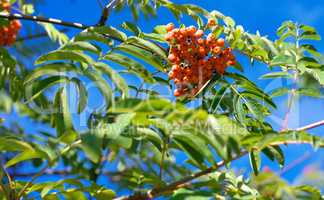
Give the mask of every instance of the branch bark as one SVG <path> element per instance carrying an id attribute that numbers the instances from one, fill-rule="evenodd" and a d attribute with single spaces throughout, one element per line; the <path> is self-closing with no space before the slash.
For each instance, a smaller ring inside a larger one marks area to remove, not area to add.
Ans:
<path id="1" fill-rule="evenodd" d="M 84 30 L 92 27 L 94 26 L 90 26 L 79 23 L 62 21 L 62 20 L 50 18 L 46 18 L 37 16 L 32 16 L 20 14 L 14 14 L 0 13 L 0 18 L 3 18 L 11 20 L 15 19 L 31 21 L 48 23 L 53 24 L 79 29 Z M 111 35 L 105 34 L 103 34 L 104 37 L 120 42 L 124 42 L 124 41 L 118 38 Z M 140 45 L 134 44 L 129 44 L 144 50 L 145 50 L 149 52 L 153 55 L 156 55 L 156 53 L 155 53 L 149 49 L 144 47 Z M 156 45 L 164 51 L 167 52 L 167 50 L 163 48 L 160 44 L 156 43 L 153 43 Z"/>
<path id="2" fill-rule="evenodd" d="M 21 14 L 14 14 L 0 13 L 0 18 L 6 18 L 4 19 L 14 20 L 14 19 L 31 21 L 42 22 L 47 23 L 60 25 L 73 28 L 81 29 L 83 30 L 88 28 L 91 27 L 80 23 L 72 22 L 68 22 L 57 19 L 51 18 L 46 18 L 38 16 L 32 16 Z"/>
<path id="3" fill-rule="evenodd" d="M 111 10 L 115 8 L 120 1 L 121 0 L 111 0 L 110 3 L 105 6 L 102 12 L 102 14 L 98 23 L 97 22 L 97 26 L 104 26 L 106 22 L 107 21 Z"/>

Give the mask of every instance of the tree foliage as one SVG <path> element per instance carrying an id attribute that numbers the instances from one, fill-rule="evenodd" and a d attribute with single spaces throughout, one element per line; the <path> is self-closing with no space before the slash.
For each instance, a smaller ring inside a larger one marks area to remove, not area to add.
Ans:
<path id="1" fill-rule="evenodd" d="M 282 145 L 311 144 L 315 149 L 324 147 L 324 140 L 320 137 L 310 134 L 308 130 L 323 123 L 289 131 L 284 124 L 283 130 L 275 130 L 266 120 L 277 107 L 272 98 L 289 94 L 289 101 L 301 96 L 321 97 L 324 84 L 324 68 L 321 54 L 316 49 L 312 40 L 321 40 L 314 27 L 289 21 L 283 23 L 277 30 L 278 37 L 274 42 L 265 36 L 247 32 L 230 17 L 216 11 L 208 11 L 193 4 L 177 4 L 168 0 L 130 0 L 115 2 L 114 11 L 130 10 L 135 20 L 143 14 L 149 21 L 151 17 L 159 17 L 159 10 L 163 8 L 168 10 L 180 25 L 184 16 L 190 16 L 200 29 L 205 29 L 207 20 L 215 19 L 218 24 L 211 31 L 215 37 L 224 37 L 227 45 L 231 47 L 237 56 L 237 64 L 221 76 L 215 74 L 193 98 L 181 98 L 165 97 L 160 88 L 172 89 L 174 85 L 168 78 L 167 73 L 172 67 L 167 57 L 169 48 L 165 38 L 165 25 L 158 25 L 149 33 L 143 32 L 137 24 L 124 21 L 117 28 L 109 25 L 85 27 L 71 38 L 48 21 L 23 27 L 34 26 L 44 30 L 49 39 L 40 44 L 40 51 L 26 40 L 19 41 L 11 48 L 0 47 L 0 109 L 2 113 L 15 113 L 49 130 L 33 132 L 17 124 L 9 126 L 7 117 L 0 118 L 0 136 L 1 168 L 0 199 L 106 199 L 118 198 L 120 191 L 128 191 L 129 196 L 123 196 L 118 199 L 151 199 L 161 196 L 171 199 L 321 199 L 320 190 L 309 185 L 290 185 L 273 173 L 260 170 L 263 156 L 277 163 L 281 168 L 285 166 L 285 156 L 282 149 Z M 244 73 L 244 67 L 238 62 L 247 57 L 251 64 L 258 62 L 268 67 L 268 73 L 263 75 L 261 79 L 285 79 L 290 83 L 289 88 L 281 87 L 267 93 Z M 231 162 L 245 156 L 249 156 L 252 173 L 250 179 L 246 179 L 232 168 Z M 31 3 L 11 0 L 10 2 L 25 14 L 33 14 L 36 1 Z M 10 17 L 1 14 L 0 25 L 5 25 Z M 109 177 L 103 187 L 101 177 Z M 113 184 L 117 186 L 114 190 L 106 187 Z M 24 179 L 25 167 L 30 169 Z M 87 122 L 80 128 L 80 120 Z M 185 157 L 185 161 L 179 161 L 179 157 Z M 134 84 L 134 78 L 141 81 Z M 93 101 L 99 105 L 93 106 Z"/>

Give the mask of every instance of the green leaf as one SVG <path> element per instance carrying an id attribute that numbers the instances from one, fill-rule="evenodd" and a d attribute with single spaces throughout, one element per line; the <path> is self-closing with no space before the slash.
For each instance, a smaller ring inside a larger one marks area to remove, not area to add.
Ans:
<path id="1" fill-rule="evenodd" d="M 87 200 L 87 198 L 83 192 L 79 191 L 75 191 L 71 190 L 73 191 L 67 191 L 63 193 L 63 195 L 65 199 L 66 200 L 76 200 L 74 199 L 83 200 Z"/>
<path id="2" fill-rule="evenodd" d="M 37 65 L 50 61 L 54 61 L 67 60 L 84 63 L 86 64 L 90 64 L 94 63 L 93 59 L 87 55 L 84 54 L 80 52 L 65 50 L 57 50 L 41 56 L 35 61 L 35 65 Z"/>
<path id="3" fill-rule="evenodd" d="M 102 190 L 98 190 L 98 192 L 93 196 L 98 200 L 111 200 L 116 196 L 114 192 L 112 190 L 104 189 L 100 189 Z"/>
<path id="4" fill-rule="evenodd" d="M 127 39 L 126 43 L 131 44 L 135 44 L 149 50 L 154 54 L 161 57 L 162 58 L 166 59 L 167 55 L 167 54 L 166 50 L 154 43 L 144 39 L 137 37 L 131 37 Z"/>
<path id="5" fill-rule="evenodd" d="M 285 161 L 284 155 L 283 152 L 279 146 L 269 146 L 265 148 L 261 151 L 266 155 L 273 161 L 276 159 L 279 164 L 280 168 L 283 168 Z"/>
<path id="6" fill-rule="evenodd" d="M 296 64 L 292 57 L 291 56 L 283 55 L 277 55 L 279 56 L 275 56 L 272 60 L 271 59 L 270 66 L 279 66 L 294 65 Z"/>
<path id="7" fill-rule="evenodd" d="M 35 10 L 34 11 L 34 7 L 33 4 L 26 4 L 22 5 L 22 10 L 25 15 L 29 15 L 33 14 Z M 13 4 L 12 2 L 11 4 Z"/>
<path id="8" fill-rule="evenodd" d="M 28 151 L 24 151 L 8 161 L 5 166 L 7 168 L 8 168 L 16 164 L 24 161 L 33 159 L 38 158 L 46 158 L 43 152 L 41 152 L 33 150 L 26 150 Z"/>
<path id="9" fill-rule="evenodd" d="M 307 32 L 303 32 L 300 37 L 300 39 L 305 40 L 321 40 L 321 36 L 316 33 L 318 32 L 310 31 L 305 31 Z"/>
<path id="10" fill-rule="evenodd" d="M 102 148 L 101 150 L 102 144 L 102 137 L 100 137 L 96 134 L 91 132 L 89 133 L 83 134 L 81 135 L 81 139 L 82 143 L 79 145 L 80 147 L 84 152 L 87 158 L 91 160 L 92 162 L 96 163 L 100 162 L 102 154 Z"/>
<path id="11" fill-rule="evenodd" d="M 97 134 L 101 137 L 105 137 L 110 139 L 114 139 L 118 138 L 124 129 L 131 124 L 132 120 L 135 116 L 135 113 L 128 113 L 124 114 L 121 114 L 117 116 L 113 123 L 108 123 L 104 121 L 100 122 L 98 126 L 97 127 Z"/>
<path id="12" fill-rule="evenodd" d="M 279 78 L 292 79 L 293 77 L 293 75 L 288 72 L 284 71 L 279 71 L 281 72 L 273 72 L 265 74 L 266 75 L 261 76 L 261 79 L 272 79 Z"/>
<path id="13" fill-rule="evenodd" d="M 163 35 L 167 34 L 166 26 L 164 25 L 159 25 L 154 27 L 154 32 L 153 30 L 154 33 Z"/>
<path id="14" fill-rule="evenodd" d="M 113 97 L 113 93 L 111 88 L 107 81 L 102 77 L 102 74 L 96 71 L 93 71 L 87 70 L 85 73 L 86 76 L 94 82 L 94 83 L 98 88 L 105 99 L 106 107 L 107 108 L 112 105 Z"/>
<path id="15" fill-rule="evenodd" d="M 54 26 L 55 25 L 53 25 L 49 23 L 38 23 L 43 26 L 43 27 L 46 31 L 48 35 L 52 41 L 57 42 L 61 45 L 66 44 L 68 42 L 69 38 L 63 33 L 57 30 Z"/>
<path id="16" fill-rule="evenodd" d="M 51 63 L 53 64 L 48 64 L 40 66 L 39 66 L 32 71 L 31 73 L 26 76 L 24 85 L 28 84 L 36 79 L 46 75 L 58 75 L 63 73 L 72 72 L 79 73 L 79 72 L 78 68 L 74 65 L 73 64 L 59 63 Z"/>
<path id="17" fill-rule="evenodd" d="M 314 77 L 321 85 L 324 85 L 324 71 L 323 71 L 319 69 L 308 69 L 307 67 L 306 72 L 308 73 Z"/>
<path id="18" fill-rule="evenodd" d="M 317 98 L 323 97 L 322 96 L 322 95 L 319 89 L 313 88 L 300 88 L 295 92 L 299 95 L 312 97 Z"/>
<path id="19" fill-rule="evenodd" d="M 271 97 L 277 97 L 282 96 L 288 94 L 290 90 L 288 88 L 284 88 L 284 87 L 282 88 L 278 88 L 271 91 L 270 92 Z"/>
<path id="20" fill-rule="evenodd" d="M 185 200 L 183 199 L 190 200 L 208 200 L 212 198 L 213 194 L 211 192 L 200 190 L 202 191 L 196 190 L 191 190 L 182 188 L 175 191 L 170 199 L 171 200 Z"/>
<path id="21" fill-rule="evenodd" d="M 88 94 L 87 90 L 82 82 L 78 79 L 74 77 L 70 80 L 75 83 L 77 87 L 78 91 L 79 102 L 78 103 L 78 114 L 79 114 L 86 108 L 88 101 Z"/>
<path id="22" fill-rule="evenodd" d="M 288 30 L 292 30 L 293 33 L 296 29 L 296 25 L 291 21 L 286 21 L 284 22 L 283 22 L 281 26 L 277 29 L 277 35 L 280 36 L 288 29 Z"/>
<path id="23" fill-rule="evenodd" d="M 311 54 L 318 57 L 322 57 L 322 54 L 319 52 L 317 50 L 313 45 L 308 44 L 304 44 L 300 46 L 302 47 L 301 48 L 305 51 L 306 51 Z"/>
<path id="24" fill-rule="evenodd" d="M 90 32 L 86 30 L 80 33 L 73 38 L 73 41 L 77 42 L 80 41 L 95 41 L 106 45 L 110 47 L 111 46 L 114 44 L 113 40 L 106 37 L 104 35 L 93 32 Z"/>
<path id="25" fill-rule="evenodd" d="M 147 39 L 162 43 L 166 43 L 166 41 L 164 35 L 155 33 L 142 33 L 140 36 L 145 39 Z"/>
<path id="26" fill-rule="evenodd" d="M 117 39 L 121 41 L 126 41 L 127 39 L 127 35 L 124 33 L 120 31 L 115 28 L 110 26 L 111 27 L 106 26 L 103 26 L 99 27 L 92 27 L 89 29 L 90 31 L 106 35 L 110 37 L 116 38 Z"/>
<path id="27" fill-rule="evenodd" d="M 302 58 L 298 60 L 298 65 L 300 65 L 310 68 L 319 68 L 323 66 L 323 65 L 320 64 L 316 59 L 309 57 L 302 57 Z"/>
<path id="28" fill-rule="evenodd" d="M 249 154 L 250 164 L 252 168 L 255 175 L 258 175 L 261 165 L 261 159 L 259 153 L 260 152 L 255 151 L 251 151 Z"/>
<path id="29" fill-rule="evenodd" d="M 241 72 L 244 72 L 244 69 L 242 65 L 238 62 L 236 62 L 236 63 L 233 67 Z"/>
<path id="30" fill-rule="evenodd" d="M 118 50 L 129 54 L 135 57 L 140 59 L 145 62 L 151 65 L 157 69 L 157 70 L 162 71 L 166 68 L 165 67 L 162 62 L 162 61 L 158 59 L 149 52 L 138 47 L 131 45 L 126 44 L 122 44 L 114 48 L 114 50 Z"/>
<path id="31" fill-rule="evenodd" d="M 234 27 L 235 25 L 235 21 L 230 17 L 226 17 L 224 18 L 224 22 L 227 26 L 231 27 Z"/>
<path id="32" fill-rule="evenodd" d="M 202 167 L 204 163 L 204 159 L 208 160 L 210 163 L 214 163 L 214 160 L 212 155 L 210 151 L 207 147 L 207 145 L 203 139 L 201 139 L 200 135 L 195 133 L 193 130 L 185 130 L 187 131 L 182 130 L 178 130 L 172 132 L 173 139 L 175 140 L 176 144 L 178 144 L 180 148 L 187 152 L 188 156 L 191 157 L 196 165 Z"/>
<path id="33" fill-rule="evenodd" d="M 65 143 L 71 143 L 77 138 L 77 134 L 74 129 L 73 126 L 71 116 L 69 109 L 69 105 L 66 88 L 62 87 L 63 88 L 60 88 L 56 94 L 54 101 L 54 107 L 56 111 L 54 115 L 55 122 L 55 126 L 57 131 L 57 134 L 61 141 Z"/>
<path id="34" fill-rule="evenodd" d="M 139 127 L 136 129 L 138 134 L 140 135 L 138 136 L 144 138 L 142 139 L 146 139 L 148 140 L 153 144 L 160 150 L 162 149 L 163 140 L 161 138 L 159 134 L 151 129 L 147 128 L 141 128 Z"/>
<path id="35" fill-rule="evenodd" d="M 129 94 L 128 87 L 128 85 L 126 81 L 119 73 L 114 70 L 108 65 L 104 63 L 100 62 L 101 63 L 96 63 L 92 66 L 97 70 L 98 70 L 103 73 L 109 76 L 109 77 L 120 91 L 122 92 L 122 98 L 127 98 Z"/>
<path id="36" fill-rule="evenodd" d="M 76 41 L 74 42 L 70 42 L 64 45 L 61 49 L 64 50 L 71 50 L 82 51 L 86 51 L 94 53 L 98 55 L 100 54 L 101 50 L 100 48 L 95 46 L 88 42 L 80 41 Z"/>
<path id="37" fill-rule="evenodd" d="M 128 70 L 137 74 L 147 82 L 150 83 L 154 83 L 155 81 L 151 75 L 149 71 L 147 71 L 147 69 L 139 63 L 124 55 L 110 52 L 103 58 L 115 62 L 120 65 L 128 68 Z"/>
<path id="38" fill-rule="evenodd" d="M 307 25 L 300 25 L 299 28 L 304 31 L 307 32 L 316 32 L 316 29 L 314 27 Z"/>
<path id="39" fill-rule="evenodd" d="M 320 199 L 318 200 L 322 199 L 320 190 L 312 186 L 308 185 L 301 185 L 303 186 L 299 186 L 293 187 L 293 190 L 296 195 L 297 198 L 300 197 L 300 199 Z"/>
<path id="40" fill-rule="evenodd" d="M 25 142 L 17 140 L 12 138 L 2 137 L 0 141 L 0 150 L 3 151 L 8 151 L 12 152 L 19 151 L 34 151 L 34 148 L 29 144 Z"/>
<path id="41" fill-rule="evenodd" d="M 124 29 L 132 32 L 136 35 L 138 35 L 142 33 L 142 32 L 139 27 L 134 24 L 130 22 L 124 22 L 122 25 L 122 26 Z"/>
<path id="42" fill-rule="evenodd" d="M 35 82 L 33 82 L 27 85 L 26 88 L 28 92 L 26 92 L 26 95 L 31 95 L 26 97 L 29 102 L 30 102 L 36 98 L 46 90 L 54 85 L 61 83 L 68 82 L 69 80 L 69 78 L 65 76 L 52 76 Z"/>

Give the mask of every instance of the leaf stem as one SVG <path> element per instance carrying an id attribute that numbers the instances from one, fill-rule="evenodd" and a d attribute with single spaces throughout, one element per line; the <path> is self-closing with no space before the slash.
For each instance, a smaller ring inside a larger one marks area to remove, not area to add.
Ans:
<path id="1" fill-rule="evenodd" d="M 163 174 L 164 164 L 165 156 L 167 149 L 167 142 L 165 141 L 163 141 L 163 145 L 161 155 L 162 153 L 161 157 L 160 168 L 159 176 L 161 181 L 163 178 Z"/>

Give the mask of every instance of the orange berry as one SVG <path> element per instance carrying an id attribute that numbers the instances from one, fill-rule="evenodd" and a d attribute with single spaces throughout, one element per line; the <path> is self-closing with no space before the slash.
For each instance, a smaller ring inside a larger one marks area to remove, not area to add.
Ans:
<path id="1" fill-rule="evenodd" d="M 180 34 L 185 35 L 187 32 L 188 31 L 184 28 L 180 28 Z"/>
<path id="2" fill-rule="evenodd" d="M 9 2 L 3 2 L 1 5 L 2 9 L 7 10 L 5 11 L 9 11 L 11 8 L 11 6 Z"/>
<path id="3" fill-rule="evenodd" d="M 203 45 L 205 41 L 204 39 L 200 38 L 197 40 L 197 42 L 199 45 Z"/>
<path id="4" fill-rule="evenodd" d="M 206 42 L 207 40 L 207 44 L 211 44 L 215 39 L 213 35 L 214 34 L 209 34 L 207 37 Z"/>
<path id="5" fill-rule="evenodd" d="M 170 71 L 168 75 L 169 76 L 169 80 L 170 78 L 171 80 L 175 78 L 175 73 L 172 71 Z"/>
<path id="6" fill-rule="evenodd" d="M 174 72 L 181 70 L 180 66 L 178 65 L 173 65 L 172 67 L 172 71 L 176 71 Z"/>
<path id="7" fill-rule="evenodd" d="M 213 18 L 209 18 L 208 21 L 207 26 L 211 27 L 209 26 L 215 26 L 216 24 L 216 20 Z"/>
<path id="8" fill-rule="evenodd" d="M 193 26 L 191 26 L 187 28 L 187 33 L 190 35 L 194 35 L 196 32 L 196 28 Z"/>
<path id="9" fill-rule="evenodd" d="M 13 19 L 12 24 L 15 28 L 17 30 L 21 29 L 22 26 L 19 20 L 14 20 Z"/>
<path id="10" fill-rule="evenodd" d="M 231 66 L 236 64 L 236 61 L 234 60 L 229 60 L 227 63 L 228 66 Z"/>
<path id="11" fill-rule="evenodd" d="M 166 28 L 167 32 L 171 32 L 174 28 L 174 24 L 172 23 L 170 23 L 166 25 Z"/>
<path id="12" fill-rule="evenodd" d="M 189 82 L 189 77 L 187 76 L 186 75 L 183 79 L 183 81 L 188 82 Z"/>
<path id="13" fill-rule="evenodd" d="M 216 54 L 217 55 L 221 53 L 221 47 L 217 46 L 214 48 L 212 49 L 214 50 L 212 50 L 214 54 Z"/>
<path id="14" fill-rule="evenodd" d="M 176 78 L 175 77 L 174 82 L 176 84 L 178 84 L 182 81 L 180 79 Z"/>
<path id="15" fill-rule="evenodd" d="M 165 40 L 167 41 L 171 41 L 172 38 L 173 40 L 173 34 L 169 33 L 165 35 Z"/>
<path id="16" fill-rule="evenodd" d="M 173 54 L 169 54 L 168 59 L 170 60 L 168 61 L 174 62 L 176 60 L 176 56 Z"/>
<path id="17" fill-rule="evenodd" d="M 182 91 L 178 90 L 180 89 L 175 89 L 177 90 L 174 90 L 174 96 L 177 97 L 181 96 L 182 95 Z"/>
<path id="18" fill-rule="evenodd" d="M 223 47 L 224 47 L 225 43 L 225 40 L 223 38 L 219 38 L 217 41 L 218 46 Z"/>
<path id="19" fill-rule="evenodd" d="M 197 30 L 195 34 L 195 36 L 199 38 L 203 36 L 204 32 L 203 30 Z"/>
<path id="20" fill-rule="evenodd" d="M 205 55 L 206 53 L 206 52 L 205 48 L 201 46 L 200 48 L 199 46 L 199 51 L 200 55 Z"/>
<path id="21" fill-rule="evenodd" d="M 10 46 L 14 44 L 16 40 L 16 35 L 11 35 L 11 37 L 7 38 L 6 45 Z"/>

